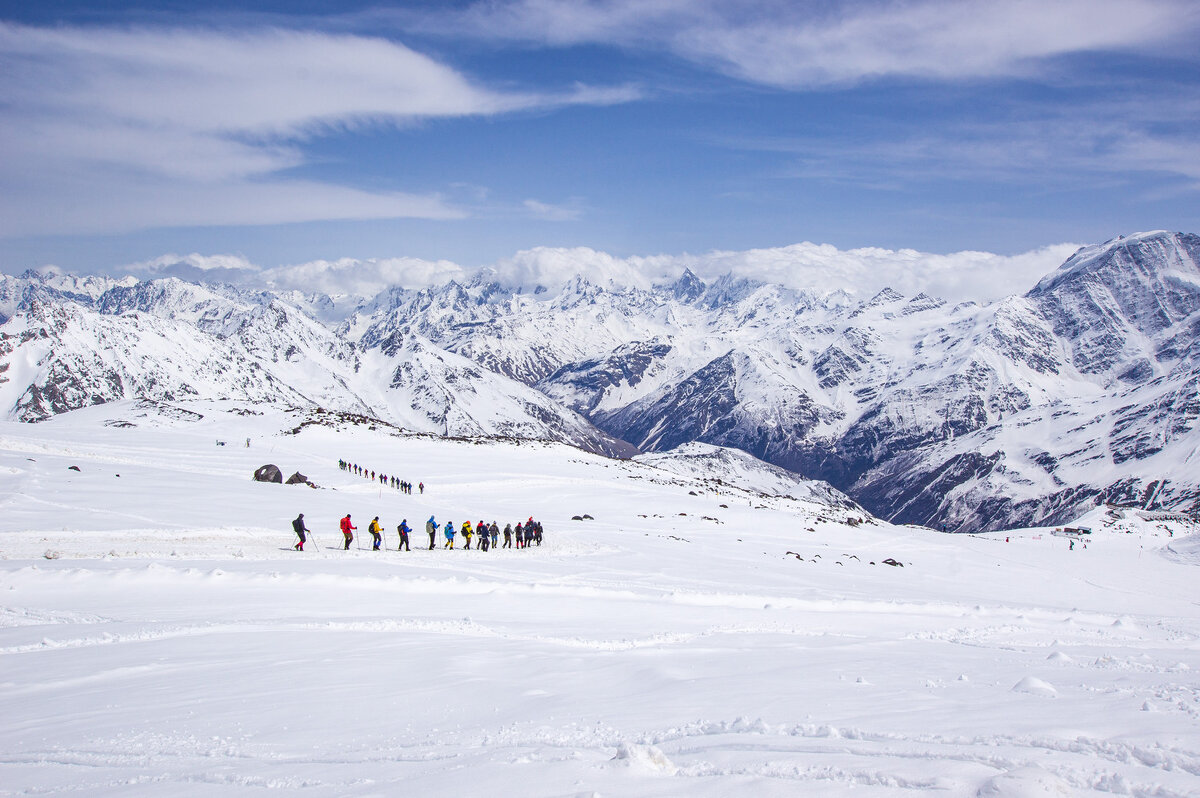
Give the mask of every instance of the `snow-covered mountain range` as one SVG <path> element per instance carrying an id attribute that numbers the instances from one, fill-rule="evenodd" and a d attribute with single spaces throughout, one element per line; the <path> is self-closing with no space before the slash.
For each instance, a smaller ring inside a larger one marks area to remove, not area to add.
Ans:
<path id="1" fill-rule="evenodd" d="M 0 405 L 13 417 L 28 421 L 119 398 L 225 398 L 350 412 L 438 435 L 546 438 L 613 455 L 661 451 L 694 441 L 738 449 L 804 476 L 827 481 L 882 518 L 964 531 L 1061 523 L 1104 501 L 1186 511 L 1200 510 L 1200 362 L 1200 237 L 1155 231 L 1082 249 L 1028 293 L 986 305 L 948 303 L 923 293 L 909 298 L 887 289 L 865 300 L 839 290 L 822 295 L 728 277 L 707 284 L 688 271 L 672 284 L 646 288 L 573 281 L 558 289 L 503 287 L 484 271 L 471 281 L 418 290 L 396 288 L 358 300 L 192 284 L 171 278 L 145 281 L 30 274 L 0 279 Z"/>

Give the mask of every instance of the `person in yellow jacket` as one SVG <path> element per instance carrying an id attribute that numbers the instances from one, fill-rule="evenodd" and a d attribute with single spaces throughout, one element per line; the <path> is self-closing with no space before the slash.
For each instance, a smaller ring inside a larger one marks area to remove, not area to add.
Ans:
<path id="1" fill-rule="evenodd" d="M 376 516 L 369 525 L 368 530 L 371 534 L 373 538 L 373 550 L 378 551 L 380 548 L 382 539 L 381 534 L 381 528 L 378 516 Z"/>
<path id="2" fill-rule="evenodd" d="M 472 524 L 468 521 L 464 521 L 461 529 L 461 533 L 465 540 L 464 549 L 470 549 L 471 545 L 471 541 L 473 534 Z"/>

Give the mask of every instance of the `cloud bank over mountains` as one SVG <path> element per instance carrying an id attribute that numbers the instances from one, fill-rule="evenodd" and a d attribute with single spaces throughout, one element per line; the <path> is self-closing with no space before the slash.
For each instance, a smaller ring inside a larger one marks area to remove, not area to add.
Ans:
<path id="1" fill-rule="evenodd" d="M 523 251 L 478 270 L 449 261 L 402 257 L 392 258 L 317 260 L 299 264 L 262 268 L 239 255 L 166 255 L 118 269 L 140 277 L 170 276 L 276 289 L 371 297 L 391 286 L 415 289 L 472 279 L 481 272 L 510 290 L 534 291 L 538 286 L 554 289 L 579 276 L 597 285 L 643 288 L 676 280 L 686 268 L 708 282 L 727 275 L 823 294 L 841 291 L 868 296 L 888 286 L 908 296 L 923 292 L 953 301 L 988 302 L 1033 288 L 1039 279 L 1055 269 L 1080 247 L 1075 244 L 1060 244 L 1010 256 L 972 251 L 943 254 L 876 248 L 842 250 L 830 245 L 804 242 L 786 247 L 688 254 L 620 257 L 585 247 L 567 248 L 540 247 Z"/>

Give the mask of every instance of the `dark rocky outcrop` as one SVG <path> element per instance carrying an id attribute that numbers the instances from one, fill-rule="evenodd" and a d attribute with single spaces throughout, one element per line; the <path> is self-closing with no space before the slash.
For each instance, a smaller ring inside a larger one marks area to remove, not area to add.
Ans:
<path id="1" fill-rule="evenodd" d="M 257 469 L 254 473 L 253 477 L 255 481 L 283 484 L 283 479 L 282 472 L 276 465 L 270 464 L 266 464 Z"/>

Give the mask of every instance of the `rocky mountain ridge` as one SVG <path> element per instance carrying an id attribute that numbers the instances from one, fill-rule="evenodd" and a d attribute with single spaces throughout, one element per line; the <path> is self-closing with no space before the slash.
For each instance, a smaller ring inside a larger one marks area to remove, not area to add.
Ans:
<path id="1" fill-rule="evenodd" d="M 1083 248 L 1028 293 L 983 306 L 884 290 L 862 301 L 840 291 L 822 295 L 727 276 L 707 284 L 689 271 L 672 283 L 650 288 L 598 286 L 578 277 L 558 290 L 511 291 L 481 272 L 474 280 L 419 290 L 392 289 L 354 303 L 161 280 L 139 282 L 30 275 L 0 279 L 0 309 L 12 317 L 0 327 L 0 399 L 15 417 L 29 420 L 118 396 L 227 395 L 368 413 L 419 431 L 551 438 L 611 454 L 664 451 L 693 441 L 739 449 L 804 476 L 827 481 L 882 518 L 963 531 L 1063 522 L 1104 500 L 1187 511 L 1200 509 L 1197 417 L 1200 413 L 1200 238 L 1156 231 Z M 159 351 L 149 362 L 114 356 L 124 335 L 133 349 Z"/>

